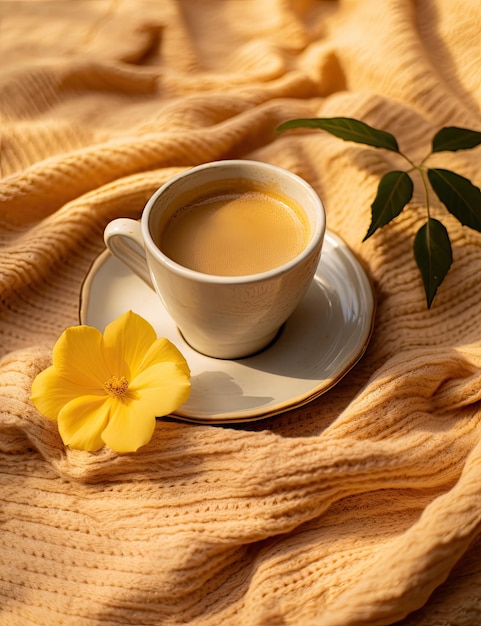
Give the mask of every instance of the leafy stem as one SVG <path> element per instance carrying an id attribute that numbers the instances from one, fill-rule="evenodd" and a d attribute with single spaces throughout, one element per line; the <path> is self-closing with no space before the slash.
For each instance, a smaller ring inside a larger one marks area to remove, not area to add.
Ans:
<path id="1" fill-rule="evenodd" d="M 412 167 L 412 168 L 411 172 L 414 169 L 418 169 L 419 165 L 418 167 L 407 155 L 400 151 L 399 150 L 399 155 L 405 159 Z M 429 154 L 425 159 L 428 158 Z"/>
<path id="2" fill-rule="evenodd" d="M 415 168 L 419 171 L 421 179 L 423 184 L 425 195 L 426 208 L 427 212 L 428 220 L 430 217 L 430 213 L 429 192 L 429 188 L 428 181 L 426 177 L 425 170 L 420 166 L 419 166 Z"/>
<path id="3" fill-rule="evenodd" d="M 390 171 L 382 176 L 371 209 L 371 222 L 364 241 L 399 215 L 412 198 L 414 186 L 410 173 L 418 170 L 424 188 L 427 219 L 415 236 L 413 247 L 414 257 L 423 281 L 427 305 L 429 309 L 438 290 L 452 264 L 452 250 L 448 232 L 442 223 L 431 216 L 430 201 L 430 187 L 449 212 L 463 225 L 481 232 L 481 190 L 464 177 L 449 170 L 427 167 L 426 163 L 433 153 L 471 149 L 481 144 L 481 132 L 458 127 L 442 127 L 433 137 L 430 151 L 418 165 L 400 150 L 396 139 L 391 133 L 374 128 L 363 122 L 352 118 L 338 117 L 328 118 L 295 119 L 285 122 L 278 127 L 279 131 L 302 127 L 324 130 L 341 139 L 395 152 L 405 159 L 411 167 L 406 171 Z"/>

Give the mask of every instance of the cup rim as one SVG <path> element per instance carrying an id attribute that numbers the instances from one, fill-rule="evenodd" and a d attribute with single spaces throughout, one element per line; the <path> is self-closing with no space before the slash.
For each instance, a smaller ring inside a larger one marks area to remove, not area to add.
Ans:
<path id="1" fill-rule="evenodd" d="M 273 277 L 285 274 L 311 256 L 322 244 L 326 228 L 326 211 L 321 199 L 313 187 L 304 179 L 291 171 L 276 165 L 260 161 L 244 159 L 230 159 L 210 162 L 191 167 L 175 175 L 158 188 L 151 196 L 146 204 L 141 217 L 141 228 L 144 244 L 148 249 L 149 253 L 159 262 L 177 274 L 195 281 L 200 282 L 231 285 L 264 281 Z M 169 188 L 187 175 L 215 168 L 225 168 L 226 166 L 234 168 L 239 167 L 253 167 L 275 172 L 280 175 L 287 176 L 301 186 L 319 207 L 318 219 L 308 244 L 296 257 L 283 264 L 258 273 L 239 275 L 225 275 L 209 274 L 183 266 L 169 257 L 159 249 L 151 234 L 149 225 L 151 212 L 155 208 L 158 198 L 166 192 Z"/>

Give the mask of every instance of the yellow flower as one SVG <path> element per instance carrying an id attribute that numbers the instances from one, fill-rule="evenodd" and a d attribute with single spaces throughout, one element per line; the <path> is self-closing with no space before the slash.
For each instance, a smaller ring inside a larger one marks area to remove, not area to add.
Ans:
<path id="1" fill-rule="evenodd" d="M 71 327 L 65 330 L 54 346 L 52 366 L 39 373 L 33 382 L 31 400 L 39 411 L 48 418 L 58 421 L 59 432 L 65 445 L 78 449 L 95 451 L 106 445 L 116 452 L 133 452 L 150 441 L 155 429 L 156 417 L 168 415 L 186 401 L 190 393 L 190 370 L 183 356 L 167 338 L 157 338 L 152 325 L 130 310 L 108 325 L 103 334 L 98 329 L 85 325 Z"/>

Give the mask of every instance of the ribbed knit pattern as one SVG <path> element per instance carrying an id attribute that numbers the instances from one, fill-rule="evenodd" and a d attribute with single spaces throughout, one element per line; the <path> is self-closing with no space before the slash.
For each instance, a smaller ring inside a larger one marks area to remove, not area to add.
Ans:
<path id="1" fill-rule="evenodd" d="M 394 222 L 363 243 L 371 218 L 370 209 L 381 174 L 406 165 L 396 154 L 346 142 L 319 131 L 274 132 L 279 123 L 296 117 L 349 116 L 394 133 L 403 152 L 416 161 L 428 154 L 432 135 L 443 125 L 481 129 L 481 6 L 478 0 L 146 0 L 2 1 L 0 5 L 0 620 L 1 626 L 336 626 L 477 626 L 481 617 L 481 235 L 461 226 L 432 196 L 432 215 L 447 225 L 455 260 L 429 311 L 412 252 L 413 237 L 426 218 L 424 194 L 418 179 L 412 202 Z M 116 216 L 138 217 L 150 195 L 174 174 L 199 163 L 228 158 L 248 158 L 277 164 L 298 173 L 314 186 L 326 205 L 328 226 L 353 248 L 373 282 L 377 306 L 373 337 L 363 358 L 339 384 L 309 405 L 263 421 L 227 427 L 158 421 L 152 442 L 135 454 L 118 455 L 105 448 L 94 455 L 64 448 L 55 424 L 40 416 L 29 400 L 33 377 L 51 363 L 51 349 L 64 328 L 78 323 L 80 288 L 91 263 L 103 249 L 103 228 Z M 431 163 L 456 171 L 481 187 L 481 149 L 436 155 Z"/>

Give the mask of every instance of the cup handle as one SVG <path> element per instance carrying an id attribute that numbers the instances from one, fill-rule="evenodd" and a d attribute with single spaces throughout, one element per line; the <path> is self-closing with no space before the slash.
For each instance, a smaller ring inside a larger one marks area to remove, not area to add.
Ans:
<path id="1" fill-rule="evenodd" d="M 106 227 L 104 231 L 104 242 L 111 253 L 128 267 L 153 289 L 153 286 L 148 268 L 143 242 L 140 222 L 129 218 L 119 218 L 110 222 Z"/>

